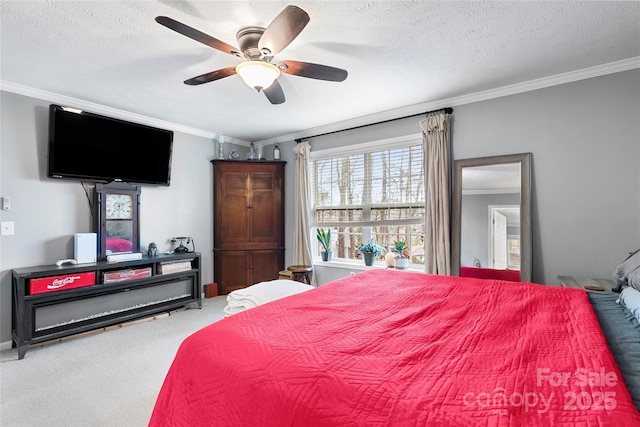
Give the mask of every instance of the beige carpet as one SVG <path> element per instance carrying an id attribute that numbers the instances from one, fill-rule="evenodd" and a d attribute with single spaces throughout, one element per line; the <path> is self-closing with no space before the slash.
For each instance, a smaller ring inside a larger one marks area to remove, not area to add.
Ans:
<path id="1" fill-rule="evenodd" d="M 43 345 L 30 347 L 23 360 L 18 360 L 17 349 L 0 352 L 0 425 L 4 427 L 35 426 L 61 427 L 86 426 L 113 426 L 124 427 L 147 426 L 157 395 L 179 345 L 190 334 L 223 317 L 223 309 L 226 304 L 226 295 L 204 300 L 203 309 L 192 308 L 175 312 L 167 316 L 160 316 L 154 320 L 141 322 Z"/>

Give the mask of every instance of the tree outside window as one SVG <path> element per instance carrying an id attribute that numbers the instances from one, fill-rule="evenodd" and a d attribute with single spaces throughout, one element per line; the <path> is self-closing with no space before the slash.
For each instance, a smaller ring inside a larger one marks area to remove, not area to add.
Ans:
<path id="1" fill-rule="evenodd" d="M 332 243 L 333 259 L 348 260 L 356 258 L 355 251 L 362 243 L 372 239 L 387 248 L 393 247 L 393 241 L 404 240 L 407 244 L 412 264 L 425 265 L 424 245 L 424 220 L 425 210 L 424 157 L 420 140 L 411 143 L 397 144 L 396 147 L 340 156 L 328 156 L 312 161 L 310 169 L 312 186 L 313 218 L 312 222 L 315 227 L 330 228 L 332 232 Z"/>

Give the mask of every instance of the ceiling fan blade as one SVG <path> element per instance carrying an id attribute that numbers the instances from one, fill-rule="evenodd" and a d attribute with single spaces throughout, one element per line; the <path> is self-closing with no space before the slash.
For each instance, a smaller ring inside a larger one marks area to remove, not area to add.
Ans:
<path id="1" fill-rule="evenodd" d="M 185 84 L 190 85 L 198 85 L 221 79 L 232 75 L 236 74 L 235 66 L 232 66 L 217 70 L 207 73 L 201 75 L 184 81 Z"/>
<path id="2" fill-rule="evenodd" d="M 202 32 L 166 16 L 158 16 L 154 19 L 158 23 L 183 35 L 208 46 L 228 54 L 242 57 L 242 56 L 237 48 L 230 45 Z"/>
<path id="3" fill-rule="evenodd" d="M 262 89 L 265 95 L 271 104 L 281 104 L 285 102 L 285 96 L 281 86 L 278 81 L 279 80 L 274 80 L 271 86 L 266 89 Z"/>
<path id="4" fill-rule="evenodd" d="M 280 70 L 285 73 L 309 78 L 329 81 L 342 82 L 347 78 L 348 74 L 346 70 L 338 68 L 317 64 L 305 62 L 286 60 L 288 61 L 281 61 L 279 65 Z"/>
<path id="5" fill-rule="evenodd" d="M 258 43 L 259 50 L 267 55 L 276 55 L 293 41 L 301 32 L 310 20 L 309 15 L 303 10 L 297 6 L 289 5 L 281 12 L 276 17 L 265 30 Z M 263 49 L 267 49 L 269 52 L 265 53 Z"/>

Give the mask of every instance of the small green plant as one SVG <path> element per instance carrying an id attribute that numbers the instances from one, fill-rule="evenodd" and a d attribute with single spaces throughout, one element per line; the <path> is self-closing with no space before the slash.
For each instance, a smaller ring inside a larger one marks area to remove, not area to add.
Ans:
<path id="1" fill-rule="evenodd" d="M 318 240 L 322 246 L 324 251 L 328 253 L 331 252 L 331 230 L 329 229 L 325 230 L 321 228 L 319 228 L 316 235 Z"/>
<path id="2" fill-rule="evenodd" d="M 394 252 L 396 252 L 398 257 L 403 258 L 407 258 L 408 256 L 407 252 L 406 243 L 406 242 L 401 240 L 399 241 L 395 241 L 393 242 L 394 246 Z"/>
<path id="3" fill-rule="evenodd" d="M 386 250 L 384 247 L 376 243 L 372 240 L 369 241 L 360 245 L 360 247 L 356 250 L 356 254 L 361 254 L 370 253 L 377 257 L 382 255 Z"/>

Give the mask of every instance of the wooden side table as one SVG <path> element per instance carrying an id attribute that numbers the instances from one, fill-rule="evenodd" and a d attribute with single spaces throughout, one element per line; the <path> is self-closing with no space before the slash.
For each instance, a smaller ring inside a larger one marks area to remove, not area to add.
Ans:
<path id="1" fill-rule="evenodd" d="M 313 266 L 293 265 L 295 266 L 290 266 L 286 269 L 292 273 L 292 280 L 296 281 L 310 285 L 311 283 L 311 277 L 313 270 Z"/>
<path id="2" fill-rule="evenodd" d="M 588 278 L 569 276 L 563 276 L 559 275 L 557 279 L 561 282 L 561 286 L 574 288 L 583 289 L 589 292 L 607 292 L 612 293 L 617 284 L 613 280 Z"/>

